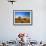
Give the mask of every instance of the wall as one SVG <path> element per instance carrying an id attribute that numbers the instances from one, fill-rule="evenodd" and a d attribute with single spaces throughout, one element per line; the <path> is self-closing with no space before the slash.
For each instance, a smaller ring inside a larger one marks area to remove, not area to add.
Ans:
<path id="1" fill-rule="evenodd" d="M 45 41 L 46 39 L 46 1 L 44 0 L 17 0 L 15 4 L 14 2 L 14 5 L 13 5 L 6 0 L 0 0 L 0 41 L 5 40 L 5 41 L 8 40 L 15 40 L 15 38 L 16 38 L 18 33 L 20 32 L 24 32 L 29 33 L 31 34 L 31 38 L 34 40 L 40 41 L 41 40 Z M 33 25 L 31 26 L 14 26 L 13 23 L 13 9 L 16 10 L 22 10 L 20 9 L 24 10 L 23 9 L 27 10 L 25 9 L 29 10 L 31 10 L 29 9 L 33 10 Z"/>

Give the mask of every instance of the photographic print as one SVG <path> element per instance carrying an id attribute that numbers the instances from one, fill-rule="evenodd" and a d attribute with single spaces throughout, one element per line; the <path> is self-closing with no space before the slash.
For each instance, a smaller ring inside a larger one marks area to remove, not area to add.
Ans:
<path id="1" fill-rule="evenodd" d="M 32 24 L 32 10 L 13 10 L 13 24 Z"/>

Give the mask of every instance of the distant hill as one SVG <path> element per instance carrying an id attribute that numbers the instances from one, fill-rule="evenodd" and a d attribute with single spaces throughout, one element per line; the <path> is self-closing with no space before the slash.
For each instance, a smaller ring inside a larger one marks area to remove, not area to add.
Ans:
<path id="1" fill-rule="evenodd" d="M 19 18 L 15 18 L 15 23 L 30 23 L 30 18 L 27 18 L 23 17 L 25 18 L 17 17 Z"/>

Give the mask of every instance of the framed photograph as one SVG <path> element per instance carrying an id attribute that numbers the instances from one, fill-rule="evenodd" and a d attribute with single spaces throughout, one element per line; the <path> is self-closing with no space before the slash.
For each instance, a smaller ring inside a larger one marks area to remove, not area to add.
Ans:
<path id="1" fill-rule="evenodd" d="M 32 10 L 13 10 L 13 22 L 14 26 L 15 24 L 19 25 L 17 24 L 21 25 L 19 24 L 24 25 L 28 25 L 28 24 L 32 25 Z"/>

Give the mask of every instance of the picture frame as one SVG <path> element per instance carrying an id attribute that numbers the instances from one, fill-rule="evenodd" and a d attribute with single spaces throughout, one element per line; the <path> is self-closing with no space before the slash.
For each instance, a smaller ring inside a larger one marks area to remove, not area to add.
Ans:
<path id="1" fill-rule="evenodd" d="M 13 24 L 16 25 L 32 25 L 32 10 L 13 10 Z"/>

